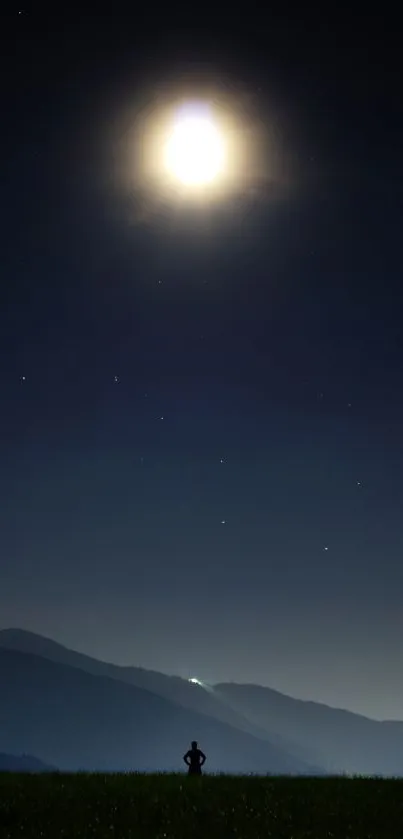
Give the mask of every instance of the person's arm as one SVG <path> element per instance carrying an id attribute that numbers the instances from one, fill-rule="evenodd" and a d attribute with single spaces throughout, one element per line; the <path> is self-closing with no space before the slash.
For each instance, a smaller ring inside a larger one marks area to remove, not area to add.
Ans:
<path id="1" fill-rule="evenodd" d="M 189 759 L 189 752 L 188 752 L 184 755 L 183 759 L 187 766 L 191 765 L 190 764 Z"/>
<path id="2" fill-rule="evenodd" d="M 203 766 L 206 761 L 206 757 L 204 753 L 202 752 L 200 753 L 201 759 L 201 766 Z"/>

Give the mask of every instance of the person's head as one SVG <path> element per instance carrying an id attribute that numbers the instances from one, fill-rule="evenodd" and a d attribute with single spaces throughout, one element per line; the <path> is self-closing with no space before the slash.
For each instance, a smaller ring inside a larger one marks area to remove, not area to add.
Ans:
<path id="1" fill-rule="evenodd" d="M 198 745 L 197 741 L 192 741 L 191 746 L 193 750 L 196 750 L 198 746 Z"/>

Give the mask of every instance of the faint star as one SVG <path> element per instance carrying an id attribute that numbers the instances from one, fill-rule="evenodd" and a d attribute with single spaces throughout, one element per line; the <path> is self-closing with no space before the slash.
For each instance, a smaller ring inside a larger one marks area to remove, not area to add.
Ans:
<path id="1" fill-rule="evenodd" d="M 221 465 L 223 462 L 224 464 L 224 460 L 222 457 L 220 460 Z"/>
<path id="2" fill-rule="evenodd" d="M 114 382 L 117 383 L 119 382 L 119 378 L 116 374 L 114 377 Z"/>
<path id="3" fill-rule="evenodd" d="M 324 546 L 324 551 L 328 552 L 327 551 L 329 550 L 328 546 Z"/>
<path id="4" fill-rule="evenodd" d="M 352 407 L 352 404 L 350 403 L 348 403 L 347 407 L 350 408 Z"/>
<path id="5" fill-rule="evenodd" d="M 24 381 L 26 380 L 26 377 L 25 376 L 21 376 L 21 380 Z"/>
<path id="6" fill-rule="evenodd" d="M 226 520 L 221 520 L 221 524 L 224 525 L 226 524 Z"/>
<path id="7" fill-rule="evenodd" d="M 160 420 L 164 420 L 164 416 L 160 416 L 159 420 L 160 418 Z"/>
<path id="8" fill-rule="evenodd" d="M 362 486 L 362 482 L 361 481 L 357 481 L 356 483 L 358 487 L 361 487 Z"/>

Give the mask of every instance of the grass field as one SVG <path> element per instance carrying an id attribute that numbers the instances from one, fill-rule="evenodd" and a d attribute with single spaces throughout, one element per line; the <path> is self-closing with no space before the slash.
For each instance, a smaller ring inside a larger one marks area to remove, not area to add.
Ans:
<path id="1" fill-rule="evenodd" d="M 298 778 L 205 776 L 201 778 L 189 778 L 183 775 L 93 774 L 76 774 L 24 775 L 0 774 L 0 837 L 20 837 L 54 839 L 62 837 L 115 837 L 122 839 L 225 839 L 232 836 L 241 839 L 301 839 L 307 837 L 314 839 L 380 839 L 385 836 L 403 839 L 403 781 L 357 778 Z"/>

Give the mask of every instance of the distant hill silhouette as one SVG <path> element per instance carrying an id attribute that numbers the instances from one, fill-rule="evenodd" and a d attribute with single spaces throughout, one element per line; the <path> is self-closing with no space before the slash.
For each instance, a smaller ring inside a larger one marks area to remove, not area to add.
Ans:
<path id="1" fill-rule="evenodd" d="M 183 769 L 182 756 L 192 738 L 199 740 L 208 757 L 207 771 L 274 773 L 296 773 L 309 771 L 309 767 L 275 746 L 208 716 L 182 707 L 157 694 L 105 676 L 95 676 L 68 665 L 56 663 L 40 656 L 3 648 L 0 652 L 0 750 L 9 753 L 30 752 L 40 756 L 43 761 L 56 765 L 61 770 L 83 769 L 112 771 L 129 770 L 150 771 Z"/>
<path id="2" fill-rule="evenodd" d="M 264 741 L 272 756 L 267 764 L 267 771 L 283 771 L 271 767 L 281 764 L 281 755 L 290 771 L 304 772 L 309 771 L 345 772 L 367 774 L 403 775 L 403 722 L 380 722 L 346 711 L 332 708 L 319 703 L 297 700 L 272 689 L 254 685 L 216 684 L 208 691 L 183 679 L 136 667 L 123 667 L 98 661 L 88 656 L 72 651 L 53 641 L 20 629 L 0 630 L 0 647 L 25 652 L 96 675 L 122 682 L 169 701 L 182 716 L 185 711 L 192 711 L 198 717 L 203 714 L 204 721 L 225 723 L 227 731 L 251 735 L 251 742 Z M 186 741 L 194 736 L 201 741 L 202 735 L 188 731 Z M 217 768 L 225 770 L 217 755 Z M 37 754 L 44 756 L 42 751 L 31 749 Z M 27 750 L 27 744 L 22 744 L 20 749 Z M 162 765 L 167 766 L 167 756 Z"/>
<path id="3" fill-rule="evenodd" d="M 307 764 L 320 772 L 320 765 L 312 749 L 303 749 L 297 744 L 292 743 L 286 735 L 281 737 L 275 731 L 269 732 L 254 723 L 241 713 L 233 709 L 219 694 L 205 690 L 199 686 L 177 676 L 171 676 L 139 667 L 124 667 L 100 661 L 88 656 L 69 649 L 55 641 L 33 633 L 19 629 L 7 629 L 0 632 L 0 646 L 41 656 L 55 662 L 64 664 L 78 668 L 94 675 L 101 675 L 116 679 L 160 695 L 186 708 L 205 714 L 261 739 L 267 740 L 296 758 L 296 764 Z"/>
<path id="4" fill-rule="evenodd" d="M 403 722 L 390 723 L 377 721 L 343 710 L 335 709 L 323 704 L 295 699 L 268 688 L 253 685 L 229 683 L 215 685 L 215 691 L 236 710 L 245 715 L 257 725 L 268 732 L 275 730 L 280 735 L 285 734 L 303 750 L 312 748 L 317 759 L 327 772 L 343 772 L 361 774 L 403 775 Z"/>
<path id="5" fill-rule="evenodd" d="M 29 755 L 19 755 L 19 756 L 0 753 L 0 772 L 13 772 L 36 773 L 56 771 L 54 767 L 49 766 L 33 756 Z"/>

